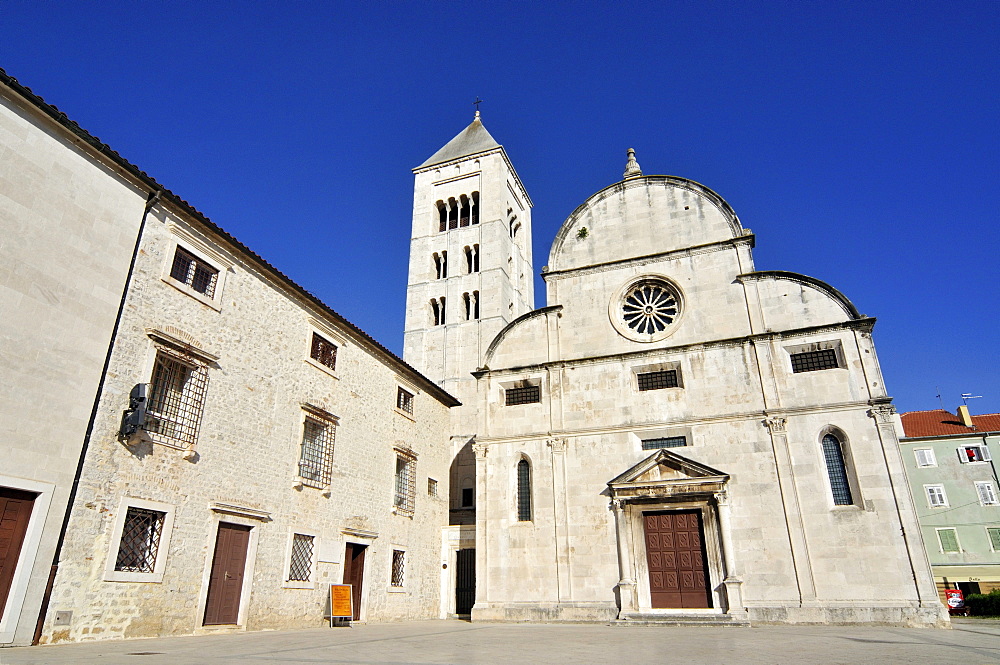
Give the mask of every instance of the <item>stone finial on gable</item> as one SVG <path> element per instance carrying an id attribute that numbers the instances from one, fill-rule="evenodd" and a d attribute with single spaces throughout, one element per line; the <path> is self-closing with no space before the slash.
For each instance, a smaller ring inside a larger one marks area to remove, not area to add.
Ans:
<path id="1" fill-rule="evenodd" d="M 628 160 L 624 174 L 624 178 L 627 179 L 642 176 L 642 172 L 640 167 L 635 158 L 635 152 L 633 148 L 629 148 L 627 152 Z"/>

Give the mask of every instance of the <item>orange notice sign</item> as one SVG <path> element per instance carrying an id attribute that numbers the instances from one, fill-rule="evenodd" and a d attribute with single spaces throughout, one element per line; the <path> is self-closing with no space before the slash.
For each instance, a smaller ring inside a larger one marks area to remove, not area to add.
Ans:
<path id="1" fill-rule="evenodd" d="M 348 584 L 333 584 L 330 589 L 331 611 L 331 617 L 338 618 L 353 618 L 352 595 L 352 585 Z"/>

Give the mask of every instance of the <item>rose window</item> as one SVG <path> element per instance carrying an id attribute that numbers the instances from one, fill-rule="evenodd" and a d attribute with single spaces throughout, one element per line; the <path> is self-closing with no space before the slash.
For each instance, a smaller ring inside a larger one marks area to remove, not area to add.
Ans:
<path id="1" fill-rule="evenodd" d="M 625 325 L 634 332 L 645 335 L 653 335 L 661 332 L 678 317 L 679 309 L 678 297 L 667 284 L 657 281 L 643 281 L 632 287 L 625 296 L 622 303 L 622 315 Z"/>

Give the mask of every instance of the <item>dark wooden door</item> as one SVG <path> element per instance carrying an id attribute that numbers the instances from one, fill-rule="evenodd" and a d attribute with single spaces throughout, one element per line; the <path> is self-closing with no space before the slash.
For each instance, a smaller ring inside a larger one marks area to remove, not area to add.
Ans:
<path id="1" fill-rule="evenodd" d="M 362 590 L 365 554 L 367 546 L 354 543 L 347 543 L 345 555 L 344 584 L 352 584 L 353 620 L 360 620 L 361 612 Z"/>
<path id="2" fill-rule="evenodd" d="M 208 590 L 204 625 L 237 624 L 250 532 L 250 527 L 222 522 L 219 526 Z"/>
<path id="3" fill-rule="evenodd" d="M 475 549 L 470 548 L 457 550 L 456 571 L 456 614 L 470 614 L 475 601 Z"/>
<path id="4" fill-rule="evenodd" d="M 652 608 L 711 608 L 707 579 L 707 563 L 704 550 L 701 512 L 697 510 L 643 513 L 651 602 Z"/>
<path id="5" fill-rule="evenodd" d="M 3 613 L 16 569 L 36 494 L 7 488 L 0 488 L 0 616 Z"/>

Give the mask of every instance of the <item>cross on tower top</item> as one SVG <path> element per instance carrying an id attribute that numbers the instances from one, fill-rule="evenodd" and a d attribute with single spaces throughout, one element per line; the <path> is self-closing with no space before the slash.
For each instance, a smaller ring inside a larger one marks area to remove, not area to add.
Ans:
<path id="1" fill-rule="evenodd" d="M 480 114 L 479 105 L 484 102 L 477 96 L 474 102 L 473 103 L 476 108 L 475 117 L 477 120 L 480 116 Z"/>

